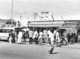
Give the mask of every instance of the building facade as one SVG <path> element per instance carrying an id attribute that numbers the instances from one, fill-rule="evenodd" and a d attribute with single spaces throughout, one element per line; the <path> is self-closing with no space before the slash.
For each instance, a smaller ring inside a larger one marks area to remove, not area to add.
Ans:
<path id="1" fill-rule="evenodd" d="M 52 16 L 51 12 L 37 12 L 39 13 L 34 13 L 34 20 L 39 21 L 45 21 L 54 20 L 53 15 Z"/>
<path id="2" fill-rule="evenodd" d="M 35 28 L 54 28 L 59 29 L 66 30 L 67 33 L 74 33 L 78 34 L 80 31 L 80 23 L 79 25 L 80 20 L 54 20 L 50 21 L 51 20 L 47 21 L 28 21 L 28 27 Z"/>

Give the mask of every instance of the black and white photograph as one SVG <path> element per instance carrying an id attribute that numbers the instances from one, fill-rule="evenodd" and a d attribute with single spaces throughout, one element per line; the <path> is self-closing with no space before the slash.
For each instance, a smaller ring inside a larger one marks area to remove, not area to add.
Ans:
<path id="1" fill-rule="evenodd" d="M 0 0 L 0 59 L 80 59 L 80 0 Z"/>

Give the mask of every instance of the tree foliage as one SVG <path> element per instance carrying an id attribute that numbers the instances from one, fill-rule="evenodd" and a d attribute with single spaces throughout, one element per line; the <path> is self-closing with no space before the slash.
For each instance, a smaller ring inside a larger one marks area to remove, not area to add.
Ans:
<path id="1" fill-rule="evenodd" d="M 7 20 L 6 24 L 11 24 L 16 25 L 16 22 L 15 21 Z"/>

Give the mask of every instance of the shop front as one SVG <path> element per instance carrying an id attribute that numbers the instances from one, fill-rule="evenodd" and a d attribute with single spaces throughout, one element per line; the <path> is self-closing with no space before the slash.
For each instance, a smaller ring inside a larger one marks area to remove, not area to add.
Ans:
<path id="1" fill-rule="evenodd" d="M 63 25 L 65 23 L 62 21 L 30 21 L 28 23 L 28 27 L 30 28 L 32 28 L 36 29 L 34 28 L 41 29 L 49 29 L 47 28 L 57 29 Z"/>

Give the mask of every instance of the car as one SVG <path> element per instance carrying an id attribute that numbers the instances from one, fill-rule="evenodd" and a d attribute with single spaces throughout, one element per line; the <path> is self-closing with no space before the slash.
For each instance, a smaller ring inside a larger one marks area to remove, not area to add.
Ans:
<path id="1" fill-rule="evenodd" d="M 18 35 L 17 31 L 18 33 L 21 29 L 22 30 L 25 32 L 25 36 L 24 34 L 25 38 L 28 38 L 28 29 L 25 27 L 3 27 L 1 28 L 0 29 L 0 40 L 7 40 L 9 43 L 10 41 L 11 36 L 10 38 L 10 32 L 15 30 L 15 31 L 17 34 Z M 17 36 L 16 35 L 16 37 L 17 37 Z"/>
<path id="2" fill-rule="evenodd" d="M 10 31 L 12 31 L 16 28 L 4 27 L 2 28 L 0 28 L 0 40 L 8 40 L 9 42 L 9 35 Z"/>

